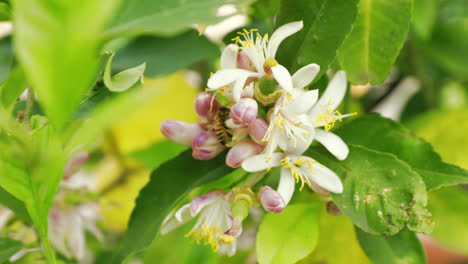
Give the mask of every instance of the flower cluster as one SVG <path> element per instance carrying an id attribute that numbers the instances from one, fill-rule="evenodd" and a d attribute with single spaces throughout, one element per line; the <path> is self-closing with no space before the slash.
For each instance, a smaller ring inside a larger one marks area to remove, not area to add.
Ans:
<path id="1" fill-rule="evenodd" d="M 309 186 L 315 191 L 341 193 L 344 189 L 339 177 L 332 171 L 310 157 L 303 155 L 314 140 L 320 143 L 341 161 L 348 156 L 348 147 L 339 137 L 329 131 L 336 122 L 350 115 L 343 115 L 336 109 L 344 97 L 347 85 L 346 74 L 342 71 L 336 73 L 330 81 L 323 95 L 319 98 L 318 90 L 305 89 L 318 75 L 320 68 L 317 64 L 308 64 L 292 75 L 275 58 L 278 48 L 283 40 L 302 29 L 303 25 L 302 20 L 281 26 L 271 36 L 261 35 L 255 30 L 243 30 L 235 40 L 235 44 L 227 45 L 221 56 L 221 69 L 209 78 L 207 91 L 198 95 L 195 101 L 195 110 L 202 120 L 193 124 L 172 120 L 164 122 L 160 129 L 167 138 L 177 143 L 192 147 L 193 158 L 204 160 L 213 158 L 227 148 L 226 164 L 234 168 L 241 167 L 248 172 L 258 172 L 267 171 L 274 167 L 281 167 L 281 177 L 276 191 L 267 185 L 258 189 L 257 200 L 267 212 L 280 213 L 292 198 L 296 183 Z M 235 238 L 240 234 L 241 228 L 232 220 L 237 218 L 229 198 L 236 194 L 213 191 L 195 199 L 168 217 L 162 227 L 165 232 L 199 214 L 198 222 L 189 234 L 194 236 L 197 241 L 203 240 L 216 251 L 225 252 L 226 245 L 232 245 L 227 252 L 231 255 L 235 249 Z M 232 235 L 234 228 L 236 235 Z"/>

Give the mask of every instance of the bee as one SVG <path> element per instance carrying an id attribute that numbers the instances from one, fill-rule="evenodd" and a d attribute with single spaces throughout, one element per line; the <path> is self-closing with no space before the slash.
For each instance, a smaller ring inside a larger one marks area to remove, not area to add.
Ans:
<path id="1" fill-rule="evenodd" d="M 213 131 L 214 131 L 218 138 L 218 140 L 221 144 L 226 145 L 230 143 L 232 139 L 232 130 L 227 127 L 225 122 L 230 118 L 230 112 L 229 108 L 221 107 L 214 117 L 213 127 Z"/>

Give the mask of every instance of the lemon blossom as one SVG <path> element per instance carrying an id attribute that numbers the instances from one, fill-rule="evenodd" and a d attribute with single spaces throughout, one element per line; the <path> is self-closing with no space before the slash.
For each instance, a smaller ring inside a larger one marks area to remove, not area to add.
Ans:
<path id="1" fill-rule="evenodd" d="M 242 37 L 236 38 L 236 42 L 242 47 L 232 44 L 227 46 L 224 50 L 221 57 L 221 70 L 212 75 L 207 83 L 208 89 L 213 91 L 219 90 L 224 94 L 236 101 L 240 100 L 245 87 L 252 89 L 252 84 L 245 85 L 249 78 L 260 78 L 266 75 L 272 76 L 284 90 L 290 91 L 293 86 L 287 69 L 275 60 L 275 56 L 278 48 L 282 41 L 286 38 L 302 29 L 303 25 L 302 21 L 298 21 L 283 25 L 276 30 L 269 39 L 267 35 L 261 36 L 255 29 L 248 31 L 247 29 L 240 33 Z M 248 69 L 238 68 L 238 61 L 239 49 L 247 56 L 253 67 L 249 67 Z"/>
<path id="2" fill-rule="evenodd" d="M 189 203 L 183 206 L 179 210 L 167 216 L 162 225 L 161 233 L 165 234 L 187 222 L 198 215 L 198 220 L 190 232 L 185 236 L 192 237 L 198 243 L 202 242 L 206 245 L 211 246 L 212 250 L 221 254 L 232 256 L 236 250 L 236 238 L 240 233 L 233 235 L 230 231 L 233 226 L 233 219 L 230 205 L 227 199 L 228 194 L 223 191 L 215 190 L 204 195 L 197 197 Z"/>

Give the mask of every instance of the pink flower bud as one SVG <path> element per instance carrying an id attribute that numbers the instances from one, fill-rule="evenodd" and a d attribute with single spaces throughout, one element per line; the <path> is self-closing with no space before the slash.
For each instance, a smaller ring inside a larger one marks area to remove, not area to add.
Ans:
<path id="1" fill-rule="evenodd" d="M 239 143 L 231 148 L 228 153 L 226 157 L 226 164 L 232 168 L 236 168 L 240 166 L 244 160 L 250 157 L 259 153 L 263 150 L 263 147 L 257 144 L 251 140 L 244 140 Z"/>
<path id="2" fill-rule="evenodd" d="M 270 187 L 268 186 L 263 186 L 260 190 L 258 196 L 258 198 L 264 209 L 269 212 L 277 214 L 283 211 L 285 205 L 283 197 L 277 192 Z"/>
<path id="3" fill-rule="evenodd" d="M 195 103 L 195 110 L 198 115 L 202 118 L 207 118 L 209 119 L 213 117 L 215 113 L 219 110 L 220 106 L 219 102 L 218 101 L 215 97 L 214 95 L 206 93 L 200 93 L 196 96 Z"/>
<path id="4" fill-rule="evenodd" d="M 261 145 L 266 145 L 267 142 L 263 141 L 264 138 L 269 126 L 267 122 L 262 119 L 258 118 L 257 118 L 250 123 L 248 128 L 249 130 L 249 134 L 253 141 Z"/>
<path id="5" fill-rule="evenodd" d="M 258 106 L 255 100 L 250 98 L 244 98 L 239 101 L 232 107 L 230 112 L 230 116 L 235 124 L 240 125 L 246 126 L 256 118 L 258 113 Z"/>
<path id="6" fill-rule="evenodd" d="M 203 131 L 200 127 L 198 123 L 189 123 L 181 121 L 175 120 L 166 120 L 161 124 L 160 129 L 164 136 L 170 140 L 178 144 L 187 146 L 191 146 L 193 141 L 195 137 Z"/>
<path id="7" fill-rule="evenodd" d="M 214 132 L 210 131 L 211 132 L 204 132 L 197 135 L 193 141 L 192 146 L 192 155 L 195 159 L 204 160 L 208 160 L 213 158 L 225 149 L 223 145 L 219 143 L 217 136 Z"/>
<path id="8" fill-rule="evenodd" d="M 238 68 L 251 71 L 255 69 L 249 58 L 246 54 L 245 52 L 241 51 L 237 53 L 237 66 Z"/>
<path id="9" fill-rule="evenodd" d="M 70 160 L 64 170 L 63 178 L 66 179 L 67 179 L 77 172 L 80 167 L 89 159 L 89 155 L 88 152 L 79 152 Z"/>

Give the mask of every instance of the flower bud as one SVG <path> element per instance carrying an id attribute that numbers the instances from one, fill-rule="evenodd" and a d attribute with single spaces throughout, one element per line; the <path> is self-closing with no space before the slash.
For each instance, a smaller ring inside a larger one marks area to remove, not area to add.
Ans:
<path id="1" fill-rule="evenodd" d="M 249 58 L 245 52 L 241 51 L 237 53 L 237 66 L 238 68 L 251 71 L 255 69 Z"/>
<path id="2" fill-rule="evenodd" d="M 263 186 L 260 190 L 258 195 L 258 199 L 266 211 L 277 214 L 283 211 L 285 205 L 283 197 L 277 192 L 270 187 L 268 186 Z"/>
<path id="3" fill-rule="evenodd" d="M 263 149 L 263 147 L 257 144 L 251 140 L 244 140 L 239 143 L 231 148 L 228 153 L 226 157 L 226 164 L 232 168 L 236 168 L 240 166 L 244 160 L 256 154 L 260 153 Z"/>
<path id="4" fill-rule="evenodd" d="M 256 118 L 258 113 L 258 106 L 255 100 L 250 98 L 243 98 L 232 107 L 230 112 L 230 116 L 235 124 L 240 125 L 246 126 Z"/>
<path id="5" fill-rule="evenodd" d="M 256 143 L 262 145 L 266 145 L 267 142 L 263 141 L 264 138 L 269 126 L 267 122 L 263 119 L 257 118 L 250 123 L 248 128 L 251 139 Z"/>
<path id="6" fill-rule="evenodd" d="M 175 120 L 166 120 L 161 124 L 160 129 L 164 136 L 170 140 L 178 144 L 186 146 L 191 146 L 193 141 L 196 136 L 202 132 L 202 130 L 198 123 L 189 123 L 181 121 Z"/>
<path id="7" fill-rule="evenodd" d="M 63 178 L 66 179 L 70 178 L 74 173 L 76 173 L 81 166 L 82 165 L 89 159 L 89 155 L 88 152 L 79 152 L 70 160 L 64 170 Z"/>
<path id="8" fill-rule="evenodd" d="M 211 132 L 203 132 L 197 135 L 193 141 L 192 146 L 192 154 L 193 158 L 201 160 L 208 160 L 213 158 L 225 149 L 223 145 L 219 143 L 217 136 L 214 132 L 210 131 Z"/>
<path id="9" fill-rule="evenodd" d="M 212 118 L 217 111 L 219 110 L 220 106 L 219 102 L 218 101 L 215 97 L 214 95 L 206 93 L 200 93 L 196 96 L 195 103 L 195 110 L 199 117 L 204 118 Z"/>

